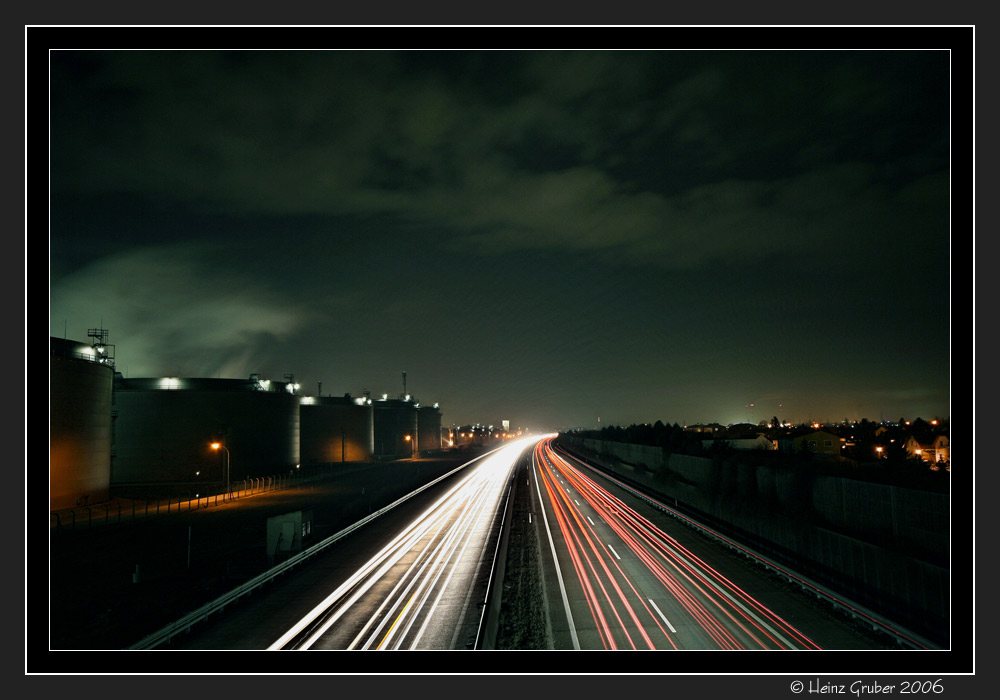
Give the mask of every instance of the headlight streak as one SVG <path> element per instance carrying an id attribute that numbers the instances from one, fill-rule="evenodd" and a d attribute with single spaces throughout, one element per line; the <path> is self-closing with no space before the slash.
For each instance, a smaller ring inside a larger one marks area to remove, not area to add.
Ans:
<path id="1" fill-rule="evenodd" d="M 362 648 L 370 648 L 381 631 L 403 599 L 399 594 L 406 595 L 419 580 L 418 589 L 408 598 L 403 612 L 398 615 L 386 635 L 376 647 L 381 649 L 389 641 L 392 631 L 414 598 L 428 582 L 428 577 L 423 575 L 432 561 L 433 555 L 439 553 L 442 547 L 446 547 L 457 533 L 455 527 L 447 529 L 445 539 L 437 541 L 432 552 L 429 545 L 419 550 L 414 561 L 409 566 L 406 573 L 399 580 L 354 640 L 348 645 L 348 649 L 356 648 L 360 640 L 376 620 L 381 620 L 367 641 L 362 644 Z M 455 494 L 438 508 L 434 518 L 428 521 L 427 527 L 422 530 L 419 537 L 410 539 L 406 544 L 405 551 L 409 552 L 416 546 L 426 533 L 447 521 L 451 516 L 449 506 L 451 501 L 464 499 L 464 492 L 470 487 L 471 481 L 460 491 Z M 466 499 L 462 512 L 466 511 L 470 504 Z M 419 566 L 415 573 L 414 568 Z"/>
<path id="2" fill-rule="evenodd" d="M 281 649 L 308 630 L 306 637 L 296 648 L 310 649 L 357 603 L 381 581 L 394 582 L 388 594 L 373 592 L 383 598 L 347 648 L 417 648 L 423 638 L 444 594 L 469 553 L 477 558 L 465 569 L 478 571 L 484 543 L 476 538 L 487 535 L 497 510 L 494 502 L 498 502 L 521 450 L 536 439 L 520 441 L 489 455 L 410 524 L 387 545 L 268 648 Z M 420 625 L 412 641 L 408 638 L 419 621 Z M 471 585 L 472 576 L 466 575 L 462 583 Z M 414 561 L 403 563 L 409 554 Z"/>
<path id="3" fill-rule="evenodd" d="M 427 558 L 418 571 L 412 572 L 418 561 L 411 565 L 396 587 L 400 586 L 409 578 L 404 594 L 419 580 L 417 589 L 407 602 L 407 608 L 415 597 L 420 595 L 420 602 L 414 609 L 394 649 L 399 649 L 427 599 L 456 552 L 455 543 L 462 542 L 460 553 L 464 555 L 469 541 L 465 536 L 473 523 L 482 515 L 485 499 L 489 495 L 488 488 L 493 485 L 491 479 L 481 479 L 470 481 L 462 491 L 455 494 L 451 500 L 464 502 L 452 525 L 447 526 L 445 537 L 439 540 L 430 554 L 424 557 L 429 547 L 422 548 L 417 559 Z M 418 636 L 411 644 L 411 648 L 416 648 L 430 618 L 454 571 L 451 567 L 444 586 L 439 589 L 433 605 L 425 617 Z M 383 649 L 390 640 L 396 622 L 376 648 Z M 445 516 L 441 522 L 452 517 L 450 504 L 443 504 L 441 510 Z M 377 630 L 362 648 L 371 648 Z M 397 616 L 397 621 L 403 618 L 406 608 Z M 387 600 L 396 598 L 394 590 Z M 354 648 L 357 639 L 348 647 Z M 393 609 L 398 606 L 398 597 Z M 383 621 L 378 630 L 385 626 Z M 439 529 L 434 537 L 441 534 Z"/>
<path id="4" fill-rule="evenodd" d="M 573 550 L 579 546 L 592 574 L 597 578 L 597 571 L 586 553 L 579 535 L 569 527 L 563 508 L 571 515 L 589 546 L 598 556 L 601 566 L 633 621 L 637 624 L 650 648 L 654 647 L 607 565 L 609 561 L 657 626 L 676 649 L 676 644 L 660 623 L 660 618 L 675 632 L 653 600 L 640 594 L 617 562 L 593 543 L 600 538 L 594 530 L 583 524 L 577 509 L 571 508 L 569 496 L 555 488 L 556 479 L 565 480 L 594 510 L 712 640 L 720 649 L 739 649 L 746 648 L 733 632 L 741 632 L 754 645 L 760 647 L 796 648 L 796 643 L 804 648 L 819 649 L 817 645 L 659 529 L 553 452 L 547 439 L 536 447 L 550 500 L 567 540 L 568 547 L 605 648 L 617 648 L 579 555 Z M 598 577 L 597 582 L 620 625 L 621 620 L 607 591 Z M 622 624 L 622 630 L 631 645 L 631 636 Z M 729 619 L 732 631 L 721 623 Z M 647 600 L 656 611 L 655 615 L 646 604 Z M 705 604 L 718 611 L 714 616 Z"/>

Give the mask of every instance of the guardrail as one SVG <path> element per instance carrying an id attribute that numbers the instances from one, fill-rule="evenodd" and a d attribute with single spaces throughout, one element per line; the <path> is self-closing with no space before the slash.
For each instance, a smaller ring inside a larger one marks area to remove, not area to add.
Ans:
<path id="1" fill-rule="evenodd" d="M 486 453 L 471 460 L 427 483 L 377 511 L 307 549 L 274 566 L 256 577 L 141 640 L 128 649 L 133 650 L 146 650 L 153 649 L 168 642 L 174 637 L 190 631 L 193 626 L 203 621 L 213 614 L 221 612 L 227 606 L 232 604 L 297 566 L 317 555 L 338 541 L 416 495 L 490 454 Z"/>
<path id="2" fill-rule="evenodd" d="M 876 612 L 841 597 L 821 584 L 786 568 L 746 546 L 742 545 L 655 499 L 624 481 L 612 476 L 580 455 L 556 443 L 557 449 L 655 508 L 671 516 L 704 535 L 713 539 L 730 549 L 763 566 L 793 585 L 797 585 L 805 592 L 827 602 L 853 619 L 868 625 L 873 631 L 887 635 L 898 643 L 911 648 L 924 650 L 939 649 L 939 646 L 883 617 Z"/>
<path id="3" fill-rule="evenodd" d="M 507 485 L 506 497 L 501 519 L 499 536 L 492 564 L 488 590 L 486 596 L 474 649 L 495 649 L 502 601 L 503 585 L 509 538 L 509 522 L 512 516 L 514 499 L 512 498 L 514 478 L 517 478 L 518 470 L 514 469 Z"/>

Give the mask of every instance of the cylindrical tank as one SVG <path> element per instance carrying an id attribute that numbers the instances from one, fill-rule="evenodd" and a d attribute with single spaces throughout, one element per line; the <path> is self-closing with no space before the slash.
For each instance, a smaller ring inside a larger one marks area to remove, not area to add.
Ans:
<path id="1" fill-rule="evenodd" d="M 419 438 L 416 407 L 412 401 L 401 399 L 382 399 L 374 401 L 373 405 L 375 452 L 376 456 L 408 458 L 416 453 Z"/>
<path id="2" fill-rule="evenodd" d="M 441 439 L 441 419 L 442 415 L 438 404 L 430 406 L 419 405 L 417 409 L 417 416 L 419 440 L 419 451 L 425 451 L 440 450 L 442 446 Z"/>
<path id="3" fill-rule="evenodd" d="M 155 378 L 127 379 L 117 377 L 115 389 L 117 413 L 112 480 L 116 492 L 141 492 L 148 487 L 167 484 L 188 490 L 210 489 L 224 483 L 228 473 L 231 483 L 247 478 L 282 474 L 297 467 L 300 453 L 299 397 L 288 391 L 286 383 L 256 380 Z M 210 445 L 216 441 L 226 448 L 213 450 Z"/>
<path id="4" fill-rule="evenodd" d="M 346 395 L 342 397 L 300 397 L 301 459 L 303 465 L 341 462 L 370 462 L 374 455 L 374 430 L 373 407 L 370 400 Z"/>
<path id="5" fill-rule="evenodd" d="M 83 343 L 50 337 L 50 470 L 49 475 L 50 509 L 55 510 L 108 500 L 110 495 L 112 428 L 112 392 L 114 372 L 113 367 L 98 362 L 93 347 Z"/>

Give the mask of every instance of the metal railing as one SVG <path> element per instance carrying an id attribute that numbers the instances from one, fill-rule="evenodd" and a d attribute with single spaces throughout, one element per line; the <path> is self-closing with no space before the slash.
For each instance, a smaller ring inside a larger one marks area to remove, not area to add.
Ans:
<path id="1" fill-rule="evenodd" d="M 108 503 L 79 506 L 50 512 L 50 529 L 57 534 L 67 531 L 72 532 L 135 522 L 136 520 L 219 506 L 239 499 L 270 492 L 293 488 L 309 483 L 330 478 L 337 474 L 333 469 L 329 471 L 257 477 L 234 482 L 232 490 L 227 495 L 224 489 L 216 493 L 204 495 L 191 494 L 152 499 L 116 499 Z"/>
<path id="2" fill-rule="evenodd" d="M 135 650 L 145 650 L 152 649 L 167 643 L 174 637 L 190 631 L 193 626 L 241 599 L 295 567 L 307 561 L 341 539 L 404 502 L 481 459 L 491 453 L 486 453 L 471 460 L 427 483 L 324 540 L 278 564 L 213 601 L 206 604 L 173 623 L 146 637 L 128 649 Z"/>

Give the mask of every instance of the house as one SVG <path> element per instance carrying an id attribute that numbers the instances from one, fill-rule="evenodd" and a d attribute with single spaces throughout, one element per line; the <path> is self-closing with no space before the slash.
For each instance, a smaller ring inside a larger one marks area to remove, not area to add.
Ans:
<path id="1" fill-rule="evenodd" d="M 772 450 L 776 449 L 776 444 L 762 434 L 758 434 L 755 438 L 742 438 L 736 439 L 720 438 L 717 440 L 702 440 L 702 448 L 706 450 L 710 449 L 715 442 L 726 444 L 734 449 L 743 450 Z"/>
<path id="2" fill-rule="evenodd" d="M 940 434 L 935 437 L 932 447 L 933 448 L 936 462 L 945 462 L 950 464 L 950 443 L 949 436 L 945 434 Z"/>
<path id="3" fill-rule="evenodd" d="M 904 444 L 907 452 L 911 457 L 918 457 L 923 460 L 929 462 L 950 462 L 949 437 L 944 434 L 939 434 L 930 439 L 926 438 L 922 440 L 912 435 L 909 436 Z"/>
<path id="4" fill-rule="evenodd" d="M 841 452 L 841 440 L 839 436 L 825 431 L 816 431 L 789 439 L 780 441 L 784 451 L 795 454 L 807 451 L 819 455 L 839 456 Z"/>

